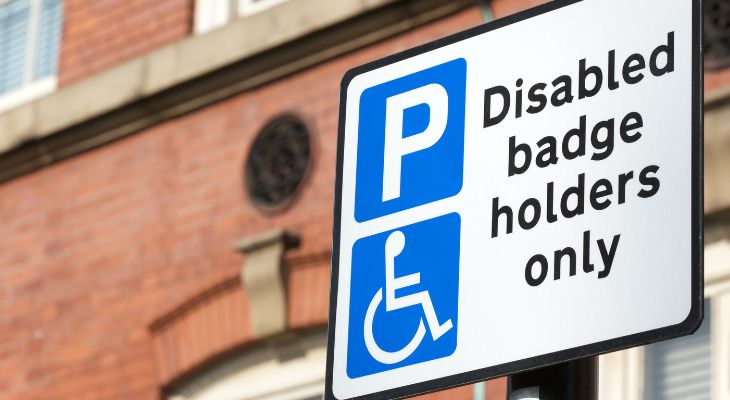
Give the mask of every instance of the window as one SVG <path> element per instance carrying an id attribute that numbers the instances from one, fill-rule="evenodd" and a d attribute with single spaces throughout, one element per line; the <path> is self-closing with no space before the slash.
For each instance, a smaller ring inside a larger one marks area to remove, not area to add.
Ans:
<path id="1" fill-rule="evenodd" d="M 237 15 L 244 16 L 259 12 L 282 2 L 286 0 L 196 0 L 195 7 L 195 33 L 202 34 L 223 26 L 229 22 L 233 16 Z"/>
<path id="2" fill-rule="evenodd" d="M 199 34 L 205 33 L 225 25 L 228 21 L 232 10 L 231 0 L 197 0 L 195 6 L 195 32 Z"/>
<path id="3" fill-rule="evenodd" d="M 700 328 L 692 335 L 653 344 L 645 347 L 645 400 L 681 400 L 685 399 L 702 400 L 710 400 L 712 392 L 712 378 L 711 323 L 710 300 L 705 300 L 705 318 Z"/>
<path id="4" fill-rule="evenodd" d="M 258 12 L 284 1 L 285 0 L 239 0 L 239 15 L 246 15 Z"/>
<path id="5" fill-rule="evenodd" d="M 208 367 L 174 389 L 167 396 L 167 400 L 310 400 L 321 399 L 324 388 L 327 333 L 322 330 L 305 333 L 296 333 L 287 339 L 263 343 L 255 348 L 232 355 L 226 359 Z"/>
<path id="6" fill-rule="evenodd" d="M 599 358 L 599 399 L 604 400 L 720 400 L 730 399 L 730 345 L 730 237 L 705 245 L 704 257 L 705 271 L 705 307 L 703 323 L 693 335 L 604 355 Z"/>
<path id="7" fill-rule="evenodd" d="M 21 104 L 48 93 L 55 89 L 62 16 L 62 0 L 0 0 L 0 61 L 0 112 Z"/>

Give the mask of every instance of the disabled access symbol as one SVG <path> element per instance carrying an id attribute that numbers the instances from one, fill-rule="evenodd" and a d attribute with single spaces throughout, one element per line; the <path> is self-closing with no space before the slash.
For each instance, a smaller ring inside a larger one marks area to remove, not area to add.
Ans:
<path id="1" fill-rule="evenodd" d="M 456 339 L 460 218 L 458 214 L 454 213 L 360 239 L 353 246 L 351 305 L 349 331 L 347 373 L 353 378 L 452 355 L 456 348 Z"/>

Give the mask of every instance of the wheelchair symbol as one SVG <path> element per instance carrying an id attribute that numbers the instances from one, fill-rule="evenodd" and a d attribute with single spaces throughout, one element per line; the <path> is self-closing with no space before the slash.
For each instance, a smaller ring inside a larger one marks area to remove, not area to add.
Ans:
<path id="1" fill-rule="evenodd" d="M 438 340 L 441 336 L 448 332 L 453 326 L 451 318 L 442 324 L 439 323 L 429 292 L 423 291 L 396 298 L 396 290 L 420 284 L 420 273 L 415 273 L 401 277 L 395 278 L 395 259 L 404 249 L 406 240 L 404 234 L 399 231 L 394 231 L 388 237 L 385 244 L 385 310 L 389 312 L 408 307 L 420 305 L 423 310 L 429 330 L 434 341 Z M 394 364 L 405 360 L 418 348 L 425 336 L 426 330 L 423 319 L 420 319 L 418 328 L 413 337 L 407 345 L 398 351 L 385 351 L 379 347 L 373 334 L 373 324 L 376 311 L 383 299 L 383 289 L 379 288 L 373 297 L 367 309 L 364 324 L 364 337 L 367 350 L 374 359 L 383 364 Z"/>

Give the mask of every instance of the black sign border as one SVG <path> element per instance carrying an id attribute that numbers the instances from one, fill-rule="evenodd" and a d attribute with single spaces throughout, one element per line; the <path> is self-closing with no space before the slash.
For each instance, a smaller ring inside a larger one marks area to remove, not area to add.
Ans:
<path id="1" fill-rule="evenodd" d="M 516 361 L 360 396 L 352 399 L 373 400 L 400 398 L 437 391 L 585 357 L 593 356 L 690 334 L 698 329 L 703 319 L 703 250 L 704 246 L 703 231 L 703 94 L 702 9 L 701 0 L 689 0 L 693 2 L 692 17 L 692 185 L 691 216 L 692 222 L 691 287 L 692 305 L 688 317 L 679 324 Z M 354 68 L 346 72 L 341 82 L 336 173 L 332 258 L 325 394 L 325 400 L 338 400 L 332 391 L 335 331 L 336 303 L 338 291 L 341 222 L 343 166 L 347 94 L 348 85 L 358 75 L 479 35 L 578 3 L 584 0 L 556 0 L 461 32 Z"/>

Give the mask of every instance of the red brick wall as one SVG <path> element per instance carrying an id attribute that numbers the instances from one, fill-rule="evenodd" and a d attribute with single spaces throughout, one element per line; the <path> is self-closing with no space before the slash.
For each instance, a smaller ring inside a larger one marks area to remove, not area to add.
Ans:
<path id="1" fill-rule="evenodd" d="M 726 69 L 721 70 L 717 71 L 706 71 L 704 85 L 705 93 L 710 93 L 719 89 L 730 86 L 730 69 Z"/>
<path id="2" fill-rule="evenodd" d="M 152 324 L 151 330 L 160 386 L 168 384 L 196 367 L 204 364 L 214 357 L 232 349 L 238 348 L 252 341 L 250 329 L 250 306 L 247 295 L 241 286 L 240 276 L 235 275 L 195 296 Z"/>
<path id="3" fill-rule="evenodd" d="M 64 5 L 64 27 L 59 66 L 59 85 L 64 86 L 75 81 L 119 64 L 157 48 L 183 38 L 191 33 L 194 8 L 194 0 L 158 0 L 154 1 L 138 0 L 65 0 Z M 499 18 L 547 2 L 547 0 L 491 0 L 491 6 L 494 17 Z M 707 72 L 705 79 L 705 91 L 709 92 L 730 84 L 730 69 L 717 72 Z"/>
<path id="4" fill-rule="evenodd" d="M 183 38 L 191 32 L 193 0 L 64 0 L 64 22 L 59 65 L 59 85 L 63 86 L 90 75 L 129 60 L 157 48 Z"/>
<path id="5" fill-rule="evenodd" d="M 78 80 L 122 63 L 155 49 L 183 38 L 191 33 L 194 8 L 194 0 L 65 0 L 64 5 L 64 24 L 59 64 L 59 86 L 64 86 Z M 545 0 L 492 0 L 493 16 L 500 17 L 546 2 Z"/>
<path id="6" fill-rule="evenodd" d="M 550 0 L 491 0 L 490 4 L 494 18 L 499 18 L 516 13 L 517 12 L 548 2 Z"/>
<path id="7" fill-rule="evenodd" d="M 343 72 L 354 66 L 480 23 L 480 13 L 474 8 L 430 25 L 160 125 L 140 133 L 0 185 L 0 320 L 0 399 L 157 399 L 159 368 L 148 324 L 202 291 L 236 274 L 244 260 L 231 247 L 236 240 L 279 226 L 302 233 L 302 246 L 287 256 L 293 261 L 327 253 L 330 246 L 339 85 Z M 282 213 L 270 216 L 260 213 L 249 203 L 242 187 L 242 165 L 255 133 L 272 116 L 285 111 L 295 111 L 309 120 L 314 138 L 316 158 L 310 178 L 293 207 Z M 327 308 L 328 268 L 326 260 L 315 263 L 293 262 L 289 286 L 292 298 L 290 326 L 325 325 Z M 99 38 L 115 35 L 102 26 L 115 23 L 108 13 L 87 23 L 107 33 L 90 35 Z M 64 52 L 65 80 L 70 80 L 72 61 L 72 47 L 84 48 L 70 40 Z M 67 0 L 69 19 L 84 4 Z M 503 382 L 489 388 L 504 392 Z M 471 389 L 460 389 L 466 400 Z"/>

